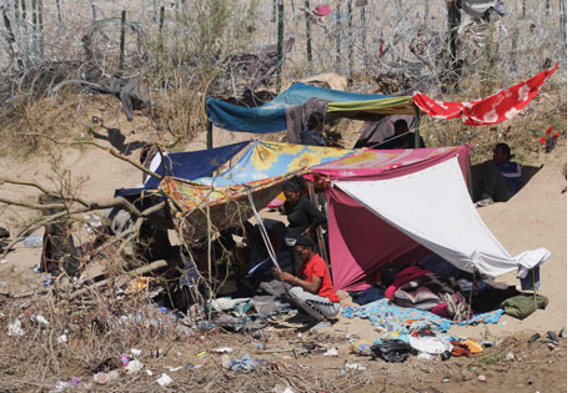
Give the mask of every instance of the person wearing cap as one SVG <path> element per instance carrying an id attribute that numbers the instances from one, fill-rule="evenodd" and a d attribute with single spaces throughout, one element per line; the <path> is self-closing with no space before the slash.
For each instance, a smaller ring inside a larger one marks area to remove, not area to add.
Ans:
<path id="1" fill-rule="evenodd" d="M 295 249 L 301 257 L 303 263 L 297 275 L 293 275 L 283 271 L 279 271 L 275 268 L 274 272 L 278 279 L 285 283 L 290 285 L 288 292 L 293 302 L 318 321 L 309 331 L 314 331 L 324 327 L 332 326 L 329 320 L 337 315 L 340 309 L 340 299 L 332 285 L 331 278 L 325 262 L 318 254 L 314 252 L 315 246 L 313 240 L 306 236 L 302 236 L 297 239 Z"/>

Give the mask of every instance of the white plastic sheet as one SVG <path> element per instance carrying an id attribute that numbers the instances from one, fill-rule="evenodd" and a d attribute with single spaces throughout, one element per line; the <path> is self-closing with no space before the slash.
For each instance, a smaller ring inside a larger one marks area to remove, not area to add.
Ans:
<path id="1" fill-rule="evenodd" d="M 455 157 L 437 165 L 400 177 L 376 181 L 334 182 L 336 186 L 367 208 L 379 217 L 408 236 L 461 269 L 470 272 L 476 271 L 494 277 L 522 267 L 529 269 L 547 259 L 550 253 L 545 249 L 526 251 L 513 259 L 483 222 L 471 201 L 457 158 Z"/>

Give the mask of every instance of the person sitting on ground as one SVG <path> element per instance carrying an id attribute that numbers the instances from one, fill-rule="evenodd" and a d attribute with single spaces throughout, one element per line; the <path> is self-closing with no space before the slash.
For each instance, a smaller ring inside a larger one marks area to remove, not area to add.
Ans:
<path id="1" fill-rule="evenodd" d="M 522 178 L 522 170 L 519 164 L 511 161 L 512 157 L 510 147 L 505 143 L 500 143 L 495 146 L 493 153 L 493 159 L 482 164 L 480 170 L 480 178 L 475 184 L 477 205 L 482 206 L 496 202 L 505 202 L 509 200 L 511 196 L 517 192 Z"/>
<path id="2" fill-rule="evenodd" d="M 295 276 L 291 274 L 274 268 L 274 273 L 281 281 L 290 285 L 288 292 L 293 302 L 319 322 L 309 330 L 314 331 L 324 327 L 332 326 L 329 320 L 337 315 L 340 309 L 340 299 L 333 288 L 329 272 L 325 262 L 320 255 L 314 252 L 315 247 L 314 242 L 308 237 L 304 236 L 297 239 L 296 246 L 296 250 L 301 257 L 303 263 L 297 275 Z"/>
<path id="3" fill-rule="evenodd" d="M 415 134 L 409 130 L 407 122 L 403 119 L 399 119 L 394 123 L 394 127 L 395 131 L 394 135 L 388 138 L 380 144 L 377 145 L 373 148 L 378 149 L 388 150 L 397 149 L 410 149 L 415 148 Z M 424 148 L 425 146 L 423 138 L 419 135 L 419 147 Z"/>
<path id="4" fill-rule="evenodd" d="M 302 144 L 307 145 L 320 146 L 324 147 L 327 146 L 327 142 L 322 133 L 324 129 L 324 118 L 322 114 L 317 112 L 313 112 L 308 116 L 307 128 L 303 130 L 300 136 Z"/>

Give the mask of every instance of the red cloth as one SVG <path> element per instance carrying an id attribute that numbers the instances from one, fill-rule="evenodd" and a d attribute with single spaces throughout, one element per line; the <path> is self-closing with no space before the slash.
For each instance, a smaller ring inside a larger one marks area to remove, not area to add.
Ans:
<path id="1" fill-rule="evenodd" d="M 308 262 L 303 264 L 298 275 L 302 279 L 310 282 L 313 276 L 323 278 L 321 287 L 317 295 L 323 297 L 327 297 L 333 302 L 337 303 L 341 301 L 333 288 L 329 272 L 325 262 L 317 253 Z"/>
<path id="2" fill-rule="evenodd" d="M 385 292 L 385 297 L 389 299 L 391 299 L 398 288 L 396 286 L 392 285 L 390 286 L 389 286 Z"/>
<path id="3" fill-rule="evenodd" d="M 404 269 L 397 274 L 394 278 L 392 286 L 398 288 L 411 281 L 416 278 L 428 273 L 432 273 L 430 271 L 424 270 L 416 266 L 411 266 Z"/>
<path id="4" fill-rule="evenodd" d="M 479 100 L 468 102 L 443 102 L 432 99 L 423 94 L 418 92 L 413 95 L 413 101 L 422 111 L 429 115 L 439 119 L 452 119 L 457 117 L 461 117 L 465 125 L 470 125 L 474 126 L 494 124 L 511 119 L 527 106 L 530 101 L 535 97 L 546 80 L 555 72 L 558 67 L 558 62 L 554 67 L 540 73 L 525 81 L 501 91 L 493 95 Z"/>
<path id="5" fill-rule="evenodd" d="M 332 13 L 332 11 L 329 5 L 317 5 L 315 8 L 315 14 L 321 17 L 327 16 L 328 15 Z"/>

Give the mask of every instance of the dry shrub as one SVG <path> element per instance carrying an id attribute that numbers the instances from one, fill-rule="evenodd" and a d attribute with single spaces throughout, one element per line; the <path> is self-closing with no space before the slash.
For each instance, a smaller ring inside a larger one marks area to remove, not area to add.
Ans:
<path id="1" fill-rule="evenodd" d="M 30 94 L 21 94 L 0 111 L 0 136 L 3 142 L 0 147 L 0 151 L 5 155 L 25 157 L 39 150 L 49 150 L 50 143 L 46 138 L 38 137 L 39 134 L 48 136 L 54 139 L 70 136 L 77 131 L 76 124 L 79 116 L 77 112 L 81 104 L 74 89 L 66 89 L 54 98 L 37 98 Z"/>

